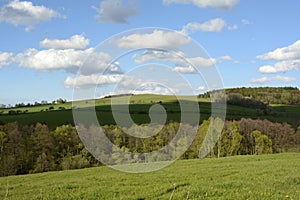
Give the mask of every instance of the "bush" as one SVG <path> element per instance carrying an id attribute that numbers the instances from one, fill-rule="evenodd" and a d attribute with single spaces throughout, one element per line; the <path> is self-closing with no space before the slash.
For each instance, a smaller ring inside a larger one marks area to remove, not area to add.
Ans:
<path id="1" fill-rule="evenodd" d="M 75 169 L 79 169 L 84 168 L 90 166 L 89 162 L 86 158 L 81 155 L 76 155 L 74 156 L 67 156 L 62 159 L 62 161 L 60 165 L 63 170 Z"/>

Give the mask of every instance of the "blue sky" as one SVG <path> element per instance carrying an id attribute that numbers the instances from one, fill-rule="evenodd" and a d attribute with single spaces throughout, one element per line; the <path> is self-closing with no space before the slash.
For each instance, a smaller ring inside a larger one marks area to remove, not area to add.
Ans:
<path id="1" fill-rule="evenodd" d="M 130 49 L 154 47 L 172 49 L 194 66 L 207 68 L 216 66 L 221 76 L 225 88 L 235 87 L 288 86 L 300 87 L 299 67 L 300 63 L 300 37 L 299 14 L 300 2 L 296 0 L 277 1 L 265 0 L 240 0 L 131 0 L 127 1 L 117 0 L 93 0 L 87 1 L 83 0 L 19 1 L 0 0 L 0 77 L 1 91 L 0 104 L 14 104 L 20 102 L 50 101 L 60 98 L 71 100 L 73 95 L 73 88 L 84 90 L 94 90 L 97 83 L 95 96 L 118 93 L 114 90 L 117 84 L 120 92 L 132 92 L 132 88 L 141 93 L 152 92 L 166 94 L 179 91 L 187 85 L 177 85 L 168 79 L 168 73 L 163 66 L 169 64 L 172 72 L 181 74 L 189 83 L 196 94 L 206 91 L 209 87 L 193 68 L 184 64 L 168 52 L 153 50 L 142 50 L 130 53 L 116 60 L 113 53 L 103 52 L 103 47 L 98 45 L 115 35 L 128 30 L 147 27 L 158 27 L 147 31 L 139 31 L 133 38 L 134 32 L 128 32 L 121 35 L 128 39 L 134 38 L 136 42 L 128 43 L 126 48 Z M 208 55 L 187 55 L 181 48 L 189 42 L 189 38 L 201 45 Z M 166 76 L 157 76 L 153 74 L 146 76 L 146 67 L 138 69 L 133 65 L 149 67 L 155 60 L 157 73 L 162 73 Z M 82 66 L 87 65 L 86 59 L 90 60 L 92 56 L 96 57 L 91 65 L 94 69 L 86 68 L 82 71 Z M 118 39 L 118 45 L 120 47 L 126 41 Z M 103 68 L 108 69 L 109 73 L 103 74 Z M 175 31 L 172 35 L 167 29 L 171 29 Z M 161 88 L 163 84 L 171 88 Z M 162 66 L 163 70 L 159 70 L 157 66 Z"/>

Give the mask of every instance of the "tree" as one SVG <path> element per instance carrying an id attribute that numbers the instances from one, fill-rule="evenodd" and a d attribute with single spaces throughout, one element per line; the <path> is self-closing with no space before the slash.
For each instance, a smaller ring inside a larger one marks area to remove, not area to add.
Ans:
<path id="1" fill-rule="evenodd" d="M 218 142 L 218 156 L 223 157 L 228 156 L 232 156 L 239 155 L 242 146 L 241 142 L 243 137 L 242 136 L 240 133 L 240 125 L 235 121 L 234 121 L 229 124 L 229 128 L 223 130 L 221 136 L 221 137 Z"/>
<path id="2" fill-rule="evenodd" d="M 60 98 L 56 100 L 57 104 L 62 104 L 66 103 L 66 100 L 61 98 Z"/>
<path id="3" fill-rule="evenodd" d="M 290 146 L 293 145 L 293 136 L 295 132 L 295 130 L 289 124 L 285 123 L 281 124 L 282 123 L 274 123 L 270 121 L 266 120 L 240 119 L 239 123 L 241 127 L 241 133 L 244 138 L 242 142 L 243 144 L 243 148 L 242 150 L 243 154 L 249 154 L 253 153 L 251 147 L 253 146 L 252 142 L 251 133 L 255 130 L 257 130 L 264 134 L 268 136 L 268 138 L 272 140 L 272 144 L 273 152 L 282 152 L 287 151 Z"/>
<path id="4" fill-rule="evenodd" d="M 4 149 L 4 144 L 8 141 L 7 134 L 5 132 L 1 131 L 0 132 L 0 153 L 2 153 Z"/>
<path id="5" fill-rule="evenodd" d="M 70 160 L 72 156 L 80 154 L 80 153 L 83 148 L 83 146 L 77 134 L 76 128 L 70 125 L 64 125 L 57 127 L 52 133 L 53 139 L 54 137 L 55 150 L 54 154 L 55 160 L 58 163 L 65 162 L 63 163 L 67 166 L 66 164 L 68 161 L 68 159 Z M 63 167 L 63 168 L 67 168 L 68 167 Z M 67 157 L 69 158 L 65 158 L 66 157 Z"/>
<path id="6" fill-rule="evenodd" d="M 49 103 L 45 100 L 42 100 L 41 103 L 41 105 L 47 105 Z"/>
<path id="7" fill-rule="evenodd" d="M 49 171 L 54 169 L 54 165 L 55 165 L 52 159 L 49 159 L 49 156 L 44 152 L 42 152 L 38 157 L 36 163 L 35 162 L 34 172 L 37 173 Z"/>
<path id="8" fill-rule="evenodd" d="M 54 141 L 47 126 L 43 124 L 37 123 L 34 129 L 34 133 L 33 138 L 35 146 L 35 153 L 37 158 L 34 171 L 37 172 L 42 172 L 47 171 L 54 170 L 54 160 L 53 156 L 54 150 Z"/>
<path id="9" fill-rule="evenodd" d="M 251 133 L 254 143 L 254 151 L 253 153 L 257 155 L 263 154 L 272 153 L 272 142 L 268 137 L 268 136 L 263 134 L 259 131 L 256 130 Z"/>
<path id="10" fill-rule="evenodd" d="M 3 142 L 6 141 L 4 146 L 3 144 L 2 148 L 3 146 L 3 150 L 1 153 L 2 166 L 3 168 L 1 170 L 3 175 L 12 175 L 17 174 L 18 170 L 18 167 L 23 165 L 24 159 L 24 154 L 27 154 L 26 153 L 22 136 L 19 130 L 18 124 L 16 123 L 10 123 L 5 125 L 2 131 L 6 133 L 6 137 L 4 133 L 3 135 L 2 133 L 3 138 Z"/>
<path id="11" fill-rule="evenodd" d="M 188 151 L 188 157 L 191 158 L 197 158 L 198 156 L 203 157 L 201 156 L 206 156 L 207 154 L 211 149 L 209 145 L 207 144 L 203 144 L 204 139 L 208 131 L 209 126 L 211 119 L 210 117 L 208 120 L 204 120 L 200 126 L 199 127 L 197 133 L 193 142 Z"/>

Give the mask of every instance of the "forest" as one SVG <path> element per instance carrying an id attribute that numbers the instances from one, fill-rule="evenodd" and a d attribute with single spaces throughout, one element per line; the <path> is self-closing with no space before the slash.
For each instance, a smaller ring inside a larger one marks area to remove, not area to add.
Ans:
<path id="1" fill-rule="evenodd" d="M 52 130 L 45 124 L 38 123 L 30 125 L 25 125 L 16 122 L 0 125 L 0 176 L 4 176 L 70 169 L 76 169 L 101 165 L 87 150 L 82 143 L 78 135 L 75 127 L 71 125 L 62 125 Z M 266 120 L 243 119 L 236 121 L 226 121 L 222 133 L 217 142 L 206 157 L 222 157 L 240 155 L 253 155 L 294 151 L 300 146 L 300 126 L 296 129 L 286 123 L 276 123 Z M 180 125 L 178 122 L 170 122 L 163 127 L 161 131 L 154 136 L 149 138 L 138 138 L 125 134 L 117 125 L 106 125 L 102 127 L 105 131 L 106 136 L 118 147 L 125 151 L 142 153 L 156 150 L 166 145 L 176 134 Z M 216 119 L 210 118 L 202 123 L 199 127 L 196 135 L 190 147 L 181 157 L 181 159 L 187 159 L 198 158 L 199 154 L 199 149 L 205 148 L 204 140 L 211 120 L 220 120 Z M 113 155 L 108 155 L 114 160 L 127 159 L 120 157 L 116 157 Z M 185 126 L 187 131 L 192 128 L 190 124 Z"/>
<path id="2" fill-rule="evenodd" d="M 298 105 L 300 104 L 300 90 L 296 87 L 262 87 L 250 88 L 242 87 L 240 88 L 231 88 L 225 89 L 225 91 L 227 95 L 227 100 L 229 100 L 229 104 L 231 99 L 238 100 L 235 98 L 244 99 L 250 99 L 259 104 L 266 104 L 264 105 L 274 104 Z M 207 98 L 211 95 L 210 94 L 218 91 L 213 91 L 202 94 L 201 93 L 198 97 Z M 238 101 L 233 101 L 236 102 Z"/>

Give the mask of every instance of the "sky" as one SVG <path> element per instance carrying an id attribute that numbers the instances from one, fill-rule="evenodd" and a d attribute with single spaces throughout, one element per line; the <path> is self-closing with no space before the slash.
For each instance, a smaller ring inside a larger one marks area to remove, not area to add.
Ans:
<path id="1" fill-rule="evenodd" d="M 73 93 L 79 91 L 80 97 L 76 96 L 77 99 L 88 98 L 92 90 L 94 97 L 123 93 L 198 94 L 214 88 L 277 86 L 290 86 L 300 88 L 300 28 L 299 24 L 300 14 L 300 1 L 294 0 L 277 1 L 269 0 L 144 0 L 75 0 L 28 1 L 14 0 L 0 0 L 0 104 L 32 103 L 46 100 L 50 102 L 59 98 L 70 100 L 75 99 Z"/>

